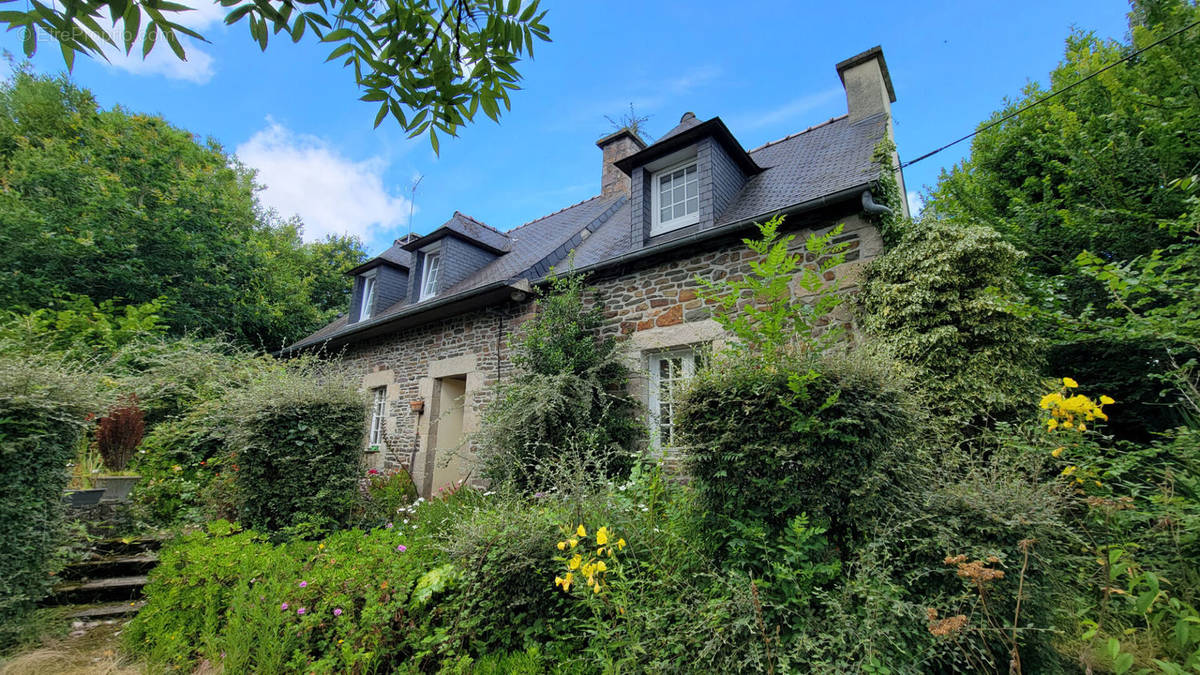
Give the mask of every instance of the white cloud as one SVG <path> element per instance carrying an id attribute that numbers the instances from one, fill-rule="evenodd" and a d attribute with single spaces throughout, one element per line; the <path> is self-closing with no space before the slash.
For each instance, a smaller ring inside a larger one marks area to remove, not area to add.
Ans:
<path id="1" fill-rule="evenodd" d="M 750 130 L 774 125 L 778 123 L 793 122 L 791 126 L 795 126 L 796 119 L 810 111 L 825 105 L 837 99 L 844 91 L 839 87 L 834 87 L 822 92 L 812 94 L 793 100 L 773 109 L 763 112 L 746 116 L 737 122 L 737 128 Z"/>
<path id="2" fill-rule="evenodd" d="M 236 155 L 246 165 L 258 170 L 258 182 L 266 186 L 259 196 L 264 205 L 274 209 L 283 217 L 299 215 L 304 222 L 304 239 L 311 242 L 330 234 L 353 234 L 369 241 L 375 233 L 391 230 L 408 221 L 410 200 L 386 189 L 382 178 L 388 162 L 378 157 L 357 162 L 342 155 L 326 141 L 316 136 L 297 134 L 268 118 L 268 125 L 236 148 Z"/>
<path id="3" fill-rule="evenodd" d="M 168 78 L 204 84 L 211 80 L 215 72 L 211 55 L 200 48 L 204 43 L 179 34 L 187 56 L 187 61 L 180 60 L 160 36 L 150 53 L 143 60 L 142 53 L 142 43 L 147 17 L 143 15 L 143 22 L 130 53 L 125 54 L 122 33 L 119 27 L 113 29 L 113 38 L 121 47 L 104 46 L 104 52 L 111 67 L 139 75 L 160 75 Z M 212 38 L 207 32 L 222 22 L 227 10 L 215 2 L 198 0 L 193 11 L 167 15 L 168 19 Z"/>
<path id="4" fill-rule="evenodd" d="M 914 218 L 918 217 L 924 208 L 924 201 L 922 196 L 916 191 L 907 191 L 907 199 L 910 215 Z"/>

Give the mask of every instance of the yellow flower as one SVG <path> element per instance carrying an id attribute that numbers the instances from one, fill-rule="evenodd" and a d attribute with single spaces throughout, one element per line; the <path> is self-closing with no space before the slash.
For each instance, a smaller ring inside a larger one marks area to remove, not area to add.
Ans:
<path id="1" fill-rule="evenodd" d="M 569 560 L 568 565 L 571 570 L 574 570 L 579 568 L 582 560 L 580 555 L 576 554 Z"/>
<path id="2" fill-rule="evenodd" d="M 593 590 L 594 594 L 599 594 L 600 590 L 600 586 L 597 582 L 593 587 Z"/>
<path id="3" fill-rule="evenodd" d="M 1064 447 L 1059 447 L 1055 449 L 1051 453 L 1053 457 L 1057 458 L 1061 456 L 1065 449 Z"/>
<path id="4" fill-rule="evenodd" d="M 1077 382 L 1071 378 L 1067 377 L 1062 378 L 1063 385 L 1067 388 L 1076 388 L 1079 386 Z"/>
<path id="5" fill-rule="evenodd" d="M 564 550 L 566 546 L 566 542 L 560 540 L 557 544 L 557 549 L 561 551 L 562 550 Z"/>
<path id="6" fill-rule="evenodd" d="M 1087 430 L 1085 424 L 1081 421 L 1077 426 L 1077 427 L 1080 432 L 1084 432 Z"/>
<path id="7" fill-rule="evenodd" d="M 602 546 L 608 542 L 608 532 L 607 527 L 600 527 L 596 534 L 596 543 L 598 546 Z"/>
<path id="8" fill-rule="evenodd" d="M 1054 418 L 1048 419 L 1048 431 L 1053 431 L 1057 428 L 1058 424 L 1058 420 Z"/>
<path id="9" fill-rule="evenodd" d="M 1100 481 L 1096 480 L 1093 480 L 1094 484 L 1098 487 L 1102 487 L 1102 483 Z"/>
<path id="10" fill-rule="evenodd" d="M 587 532 L 583 524 L 580 524 L 576 531 L 577 536 L 582 538 L 587 536 Z"/>
<path id="11" fill-rule="evenodd" d="M 560 577 L 556 576 L 554 581 L 556 587 L 561 587 L 562 584 L 564 580 Z"/>
<path id="12" fill-rule="evenodd" d="M 1104 405 L 1116 403 L 1114 399 L 1106 395 L 1102 395 L 1099 400 Z"/>
<path id="13" fill-rule="evenodd" d="M 324 543 L 320 543 L 318 547 L 319 550 L 323 550 L 325 548 L 325 544 Z"/>
<path id="14" fill-rule="evenodd" d="M 578 540 L 573 538 L 568 541 L 570 548 L 574 549 L 577 545 L 578 544 Z"/>
<path id="15" fill-rule="evenodd" d="M 619 538 L 617 542 L 618 550 L 622 550 L 626 546 L 626 542 L 623 538 Z"/>
<path id="16" fill-rule="evenodd" d="M 1063 469 L 1060 475 L 1065 476 L 1070 476 L 1078 469 L 1074 464 Z"/>
<path id="17" fill-rule="evenodd" d="M 603 561 L 597 561 L 595 564 L 595 568 L 597 572 L 604 572 L 608 569 Z"/>
<path id="18" fill-rule="evenodd" d="M 1062 397 L 1060 393 L 1054 392 L 1043 397 L 1040 402 L 1040 407 L 1043 409 L 1050 409 L 1055 404 L 1062 401 Z"/>
<path id="19" fill-rule="evenodd" d="M 563 591 L 568 591 L 572 583 L 573 579 L 573 574 L 569 571 L 566 576 L 563 580 L 562 587 Z"/>

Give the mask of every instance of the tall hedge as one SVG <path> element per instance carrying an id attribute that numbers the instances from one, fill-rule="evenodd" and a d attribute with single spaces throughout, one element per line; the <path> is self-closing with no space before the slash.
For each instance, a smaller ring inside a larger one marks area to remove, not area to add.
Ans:
<path id="1" fill-rule="evenodd" d="M 52 581 L 52 557 L 63 536 L 63 513 L 62 494 L 68 480 L 67 465 L 72 458 L 87 413 L 95 408 L 89 379 L 83 374 L 46 361 L 0 354 L 0 541 L 4 542 L 4 554 L 0 556 L 0 647 L 17 637 L 23 618 L 48 591 Z"/>
<path id="2" fill-rule="evenodd" d="M 859 298 L 864 326 L 870 337 L 888 346 L 897 358 L 916 368 L 915 380 L 929 394 L 933 407 L 943 412 L 939 416 L 958 425 L 983 421 L 987 417 L 1010 418 L 1034 398 L 1042 349 L 1029 319 L 1018 315 L 1011 302 L 1021 300 L 1017 284 L 1023 255 L 991 228 L 926 218 L 918 222 L 908 222 L 900 243 L 869 264 Z"/>
<path id="3" fill-rule="evenodd" d="M 908 390 L 901 366 L 882 359 L 855 354 L 764 366 L 754 360 L 724 362 L 700 374 L 680 403 L 676 424 L 686 447 L 685 461 L 702 507 L 720 523 L 762 524 L 779 533 L 795 515 L 806 513 L 814 520 L 828 522 L 834 541 L 843 543 L 851 540 L 894 477 L 890 473 L 904 467 L 911 445 L 906 442 L 920 424 L 922 410 Z M 799 388 L 794 373 L 811 373 Z"/>
<path id="4" fill-rule="evenodd" d="M 271 531 L 307 526 L 317 531 L 348 525 L 356 498 L 357 482 L 362 474 L 361 454 L 363 449 L 367 403 L 363 395 L 349 378 L 329 370 L 303 364 L 288 366 L 262 376 L 244 389 L 230 394 L 224 402 L 234 454 L 235 481 L 240 501 L 240 518 L 244 526 Z"/>

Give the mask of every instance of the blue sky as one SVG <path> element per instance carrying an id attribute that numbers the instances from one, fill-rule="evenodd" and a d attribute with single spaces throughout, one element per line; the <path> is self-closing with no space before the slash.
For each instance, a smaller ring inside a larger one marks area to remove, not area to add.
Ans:
<path id="1" fill-rule="evenodd" d="M 913 158 L 968 132 L 1032 80 L 1041 82 L 1062 56 L 1064 39 L 1073 26 L 1117 39 L 1125 35 L 1127 4 L 1120 0 L 1063 0 L 1023 2 L 584 2 L 543 0 L 554 43 L 538 45 L 535 60 L 523 63 L 524 89 L 513 96 L 513 110 L 497 125 L 483 117 L 456 139 L 444 139 L 437 158 L 425 139 L 409 140 L 392 121 L 372 130 L 376 105 L 359 102 L 350 72 L 324 60 L 329 49 L 317 42 L 274 41 L 264 54 L 251 41 L 245 24 L 223 27 L 221 7 L 205 4 L 189 19 L 212 43 L 189 43 L 189 63 L 176 62 L 162 44 L 148 60 L 117 58 L 110 64 L 80 58 L 72 77 L 95 93 L 102 105 L 155 114 L 202 137 L 211 137 L 259 171 L 263 201 L 284 216 L 301 215 L 309 239 L 331 231 L 359 234 L 374 254 L 408 231 L 413 177 L 424 176 L 416 195 L 412 230 L 427 233 L 459 210 L 500 229 L 507 229 L 598 194 L 601 169 L 596 139 L 612 130 L 604 115 L 619 117 L 632 102 L 653 136 L 667 132 L 687 110 L 704 119 L 719 115 L 748 150 L 845 113 L 845 98 L 833 65 L 875 44 L 882 45 L 898 98 L 893 110 L 901 159 Z M 905 170 L 908 190 L 915 194 L 968 152 L 967 142 Z M 43 40 L 33 66 L 43 73 L 64 68 L 56 46 Z M 20 54 L 19 33 L 0 35 L 0 48 Z"/>

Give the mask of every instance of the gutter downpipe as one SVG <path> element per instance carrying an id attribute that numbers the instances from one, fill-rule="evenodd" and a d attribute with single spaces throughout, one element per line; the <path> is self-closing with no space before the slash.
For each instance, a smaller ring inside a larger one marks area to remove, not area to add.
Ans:
<path id="1" fill-rule="evenodd" d="M 874 215 L 893 215 L 893 211 L 889 207 L 878 204 L 873 200 L 873 195 L 869 189 L 862 192 L 861 200 L 863 209 L 866 213 Z"/>

